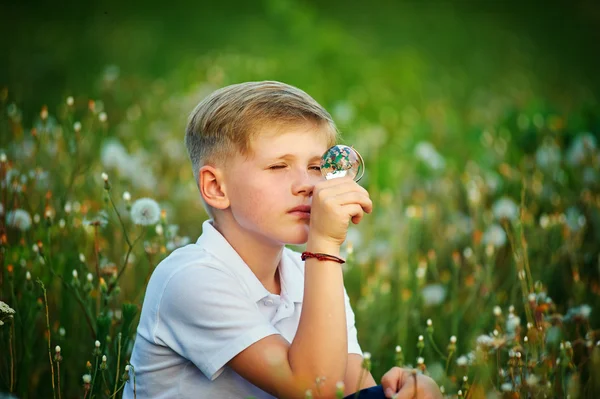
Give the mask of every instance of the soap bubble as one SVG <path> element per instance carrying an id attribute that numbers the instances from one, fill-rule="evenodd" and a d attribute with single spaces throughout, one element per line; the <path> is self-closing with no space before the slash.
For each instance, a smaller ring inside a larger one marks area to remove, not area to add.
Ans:
<path id="1" fill-rule="evenodd" d="M 364 173 L 364 162 L 361 156 L 354 148 L 343 145 L 335 145 L 326 151 L 321 160 L 321 172 L 324 177 L 329 180 L 335 178 L 346 176 L 350 177 L 357 182 L 361 179 Z"/>

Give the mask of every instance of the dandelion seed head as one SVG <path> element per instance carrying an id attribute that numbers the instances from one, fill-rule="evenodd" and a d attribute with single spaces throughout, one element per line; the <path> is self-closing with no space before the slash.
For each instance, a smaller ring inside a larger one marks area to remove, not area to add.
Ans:
<path id="1" fill-rule="evenodd" d="M 77 270 L 74 269 L 72 272 L 72 274 L 73 278 L 77 279 L 78 278 L 78 274 Z"/>
<path id="2" fill-rule="evenodd" d="M 467 357 L 463 355 L 458 358 L 457 357 L 456 364 L 459 366 L 466 366 L 468 363 L 468 359 Z"/>
<path id="3" fill-rule="evenodd" d="M 38 224 L 40 221 L 40 215 L 36 213 L 33 218 L 34 223 Z"/>
<path id="4" fill-rule="evenodd" d="M 463 251 L 463 256 L 467 259 L 471 258 L 473 255 L 473 251 L 470 247 L 466 247 Z"/>
<path id="5" fill-rule="evenodd" d="M 5 153 L 3 152 L 1 152 L 0 155 L 0 163 L 5 163 L 7 161 L 7 157 Z"/>
<path id="6" fill-rule="evenodd" d="M 107 357 L 108 356 L 104 355 L 102 357 L 102 362 L 106 363 L 107 361 Z"/>
<path id="7" fill-rule="evenodd" d="M 79 259 L 81 263 L 85 263 L 86 259 L 85 255 L 82 253 L 79 254 Z"/>
<path id="8" fill-rule="evenodd" d="M 527 336 L 524 337 L 524 342 L 527 343 L 528 343 L 529 340 Z"/>
<path id="9" fill-rule="evenodd" d="M 59 226 L 62 230 L 66 225 L 66 222 L 62 217 L 59 221 Z"/>
<path id="10" fill-rule="evenodd" d="M 492 208 L 492 212 L 494 216 L 497 220 L 501 220 L 506 219 L 510 221 L 514 221 L 518 218 L 519 214 L 519 208 L 515 202 L 511 198 L 507 197 L 502 197 L 494 203 Z"/>
<path id="11" fill-rule="evenodd" d="M 502 314 L 502 310 L 500 306 L 495 306 L 493 309 L 493 314 L 498 317 Z"/>
<path id="12" fill-rule="evenodd" d="M 498 224 L 491 224 L 488 228 L 484 233 L 482 240 L 483 243 L 491 245 L 497 248 L 502 247 L 506 244 L 507 238 L 506 234 L 503 228 Z"/>
<path id="13" fill-rule="evenodd" d="M 534 293 L 530 293 L 528 296 L 528 300 L 531 302 L 535 302 L 536 300 L 536 294 Z"/>
<path id="14" fill-rule="evenodd" d="M 73 126 L 74 131 L 76 132 L 80 132 L 82 128 L 82 126 L 81 122 L 77 121 L 76 121 Z"/>
<path id="15" fill-rule="evenodd" d="M 453 336 L 450 337 L 450 341 L 452 344 L 456 344 L 457 340 L 457 337 L 453 335 Z"/>
<path id="16" fill-rule="evenodd" d="M 463 376 L 463 382 L 467 382 L 468 381 L 468 377 L 466 376 L 467 375 Z"/>
<path id="17" fill-rule="evenodd" d="M 66 331 L 64 327 L 60 327 L 58 331 L 59 332 L 59 336 L 64 337 L 66 335 Z"/>
<path id="18" fill-rule="evenodd" d="M 131 194 L 127 191 L 126 190 L 123 194 L 123 200 L 129 202 L 131 199 Z"/>
<path id="19" fill-rule="evenodd" d="M 28 270 L 26 273 L 26 280 L 30 281 L 31 279 L 31 274 Z"/>
<path id="20" fill-rule="evenodd" d="M 155 231 L 157 235 L 162 236 L 164 231 L 163 228 L 164 227 L 160 224 L 157 224 L 155 228 Z"/>
<path id="21" fill-rule="evenodd" d="M 90 384 L 92 378 L 90 374 L 84 374 L 82 377 L 82 379 L 85 385 L 86 384 Z"/>
<path id="22" fill-rule="evenodd" d="M 432 325 L 432 321 L 431 319 L 427 319 L 426 323 L 427 325 L 427 326 L 431 327 Z"/>
<path id="23" fill-rule="evenodd" d="M 10 307 L 9 305 L 4 302 L 0 300 L 0 313 L 9 314 L 7 315 L 14 314 L 15 314 L 15 310 Z"/>
<path id="24" fill-rule="evenodd" d="M 101 177 L 105 182 L 108 181 L 108 174 L 104 172 L 102 172 Z"/>
<path id="25" fill-rule="evenodd" d="M 160 219 L 160 207 L 156 201 L 150 198 L 142 198 L 135 201 L 132 206 L 131 211 L 131 216 L 134 223 L 138 225 L 152 225 L 157 223 Z"/>
<path id="26" fill-rule="evenodd" d="M 55 352 L 58 353 L 62 352 L 61 351 L 61 347 L 57 345 L 55 348 Z"/>
<path id="27" fill-rule="evenodd" d="M 500 389 L 504 392 L 508 392 L 512 391 L 513 387 L 511 383 L 509 382 L 508 382 L 501 384 L 501 385 Z"/>
<path id="28" fill-rule="evenodd" d="M 443 285 L 439 284 L 431 284 L 426 286 L 422 289 L 422 293 L 423 301 L 425 306 L 435 306 L 441 304 L 444 300 L 446 296 L 446 289 Z"/>
<path id="29" fill-rule="evenodd" d="M 129 372 L 130 368 L 130 365 L 126 365 L 125 367 L 125 371 L 128 372 Z"/>
<path id="30" fill-rule="evenodd" d="M 95 347 L 98 348 L 99 348 L 101 344 L 100 345 L 100 341 L 96 340 L 95 343 Z"/>
<path id="31" fill-rule="evenodd" d="M 363 355 L 364 360 L 370 360 L 371 358 L 371 353 L 369 352 L 364 352 Z"/>
<path id="32" fill-rule="evenodd" d="M 107 121 L 107 116 L 106 112 L 101 112 L 98 117 L 100 122 L 104 122 L 103 123 Z"/>
<path id="33" fill-rule="evenodd" d="M 93 281 L 93 277 L 92 273 L 88 273 L 87 276 L 87 281 L 91 283 Z"/>
<path id="34" fill-rule="evenodd" d="M 422 357 L 418 357 L 417 360 L 417 364 L 419 365 L 423 365 L 424 363 L 424 358 Z"/>
<path id="35" fill-rule="evenodd" d="M 421 342 L 425 339 L 424 338 L 423 335 L 419 335 L 418 337 L 418 341 Z"/>
<path id="36" fill-rule="evenodd" d="M 397 345 L 395 348 L 395 352 L 398 353 L 402 352 L 402 349 L 400 345 Z"/>
<path id="37" fill-rule="evenodd" d="M 526 384 L 531 387 L 535 386 L 539 383 L 539 379 L 540 380 L 538 376 L 534 374 L 529 374 L 526 379 Z"/>
<path id="38" fill-rule="evenodd" d="M 66 102 L 68 106 L 72 106 L 74 103 L 74 98 L 72 96 L 68 96 L 70 97 L 67 97 Z"/>
<path id="39" fill-rule="evenodd" d="M 32 223 L 32 219 L 28 212 L 22 209 L 15 209 L 7 213 L 7 218 L 6 220 L 7 224 L 22 231 L 27 231 L 31 227 Z"/>

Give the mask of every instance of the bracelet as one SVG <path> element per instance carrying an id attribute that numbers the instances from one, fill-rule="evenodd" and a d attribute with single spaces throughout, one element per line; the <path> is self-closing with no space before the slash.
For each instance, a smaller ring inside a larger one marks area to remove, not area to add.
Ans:
<path id="1" fill-rule="evenodd" d="M 309 258 L 315 258 L 320 261 L 324 261 L 327 260 L 336 262 L 341 264 L 345 263 L 345 260 L 335 256 L 327 254 L 307 252 L 306 251 L 302 253 L 301 257 L 303 261 L 304 261 Z"/>

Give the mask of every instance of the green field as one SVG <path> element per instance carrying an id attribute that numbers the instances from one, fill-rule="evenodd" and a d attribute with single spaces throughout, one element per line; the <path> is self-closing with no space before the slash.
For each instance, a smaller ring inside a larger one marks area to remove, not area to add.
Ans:
<path id="1" fill-rule="evenodd" d="M 119 397 L 128 360 L 146 284 L 152 269 L 174 249 L 197 238 L 205 218 L 182 139 L 188 115 L 199 101 L 217 87 L 248 80 L 279 80 L 302 88 L 329 110 L 341 131 L 343 142 L 358 149 L 366 161 L 366 176 L 360 183 L 371 192 L 376 211 L 350 230 L 344 247 L 346 287 L 354 307 L 362 350 L 372 353 L 372 371 L 377 381 L 394 364 L 420 368 L 438 382 L 449 397 L 549 397 L 594 398 L 600 396 L 600 102 L 599 7 L 588 1 L 523 5 L 516 2 L 296 2 L 289 0 L 269 0 L 257 3 L 221 2 L 217 5 L 165 4 L 122 5 L 118 2 L 67 5 L 20 3 L 0 5 L 0 50 L 5 56 L 0 64 L 0 301 L 0 397 L 37 398 Z M 162 212 L 158 222 L 145 226 L 134 223 L 130 207 L 145 196 L 157 201 Z"/>

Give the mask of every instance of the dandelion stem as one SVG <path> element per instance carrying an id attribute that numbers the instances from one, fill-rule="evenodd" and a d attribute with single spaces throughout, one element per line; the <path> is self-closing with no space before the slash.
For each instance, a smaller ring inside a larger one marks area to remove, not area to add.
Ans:
<path id="1" fill-rule="evenodd" d="M 121 347 L 121 342 L 122 334 L 120 331 L 118 334 L 118 347 L 117 360 L 116 371 L 114 389 L 114 393 L 115 395 L 117 391 L 119 372 L 120 365 Z"/>
<path id="2" fill-rule="evenodd" d="M 121 277 L 127 266 L 129 257 L 134 247 L 144 234 L 144 232 L 143 232 L 134 240 L 133 244 L 129 244 L 129 240 L 128 243 L 128 250 L 125 257 L 123 265 L 119 271 L 116 278 L 114 280 L 108 289 L 107 294 L 110 295 L 110 294 L 114 288 L 115 288 L 118 281 Z"/>
<path id="3" fill-rule="evenodd" d="M 116 213 L 120 223 L 123 230 L 124 236 L 127 243 L 131 248 L 132 245 L 128 236 L 126 228 L 124 223 L 116 206 L 109 191 L 108 190 L 107 194 L 111 204 L 115 212 Z"/>
<path id="4" fill-rule="evenodd" d="M 426 334 L 428 335 L 429 340 L 431 343 L 433 348 L 442 359 L 447 360 L 447 358 L 437 346 L 435 342 L 431 333 Z"/>
<path id="5" fill-rule="evenodd" d="M 15 374 L 14 365 L 13 340 L 12 340 L 14 333 L 15 328 L 14 325 L 14 319 L 13 319 L 11 324 L 11 328 L 9 333 L 9 337 L 10 359 L 11 366 L 10 383 L 10 392 L 14 392 L 14 381 L 15 379 L 14 372 Z"/>
<path id="6" fill-rule="evenodd" d="M 53 398 L 56 398 L 56 390 L 55 383 L 54 368 L 51 351 L 51 333 L 49 323 L 49 314 L 47 297 L 47 293 L 44 284 L 38 277 L 37 281 L 40 285 L 43 291 L 44 296 L 45 310 L 46 318 L 46 322 L 48 337 L 48 351 L 51 369 L 52 383 L 53 394 Z"/>
<path id="7" fill-rule="evenodd" d="M 57 379 L 58 395 L 58 399 L 61 399 L 61 392 L 60 375 L 60 362 L 57 361 Z"/>

